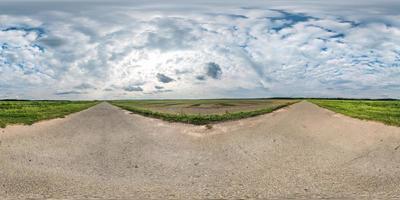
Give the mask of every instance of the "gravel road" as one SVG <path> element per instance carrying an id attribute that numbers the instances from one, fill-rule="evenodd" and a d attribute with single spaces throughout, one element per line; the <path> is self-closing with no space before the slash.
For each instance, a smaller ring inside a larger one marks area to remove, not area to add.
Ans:
<path id="1" fill-rule="evenodd" d="M 263 116 L 216 124 L 210 130 L 205 127 L 174 123 L 170 123 L 135 115 L 106 103 L 99 104 L 87 110 L 70 115 L 63 119 L 57 119 L 38 123 L 31 126 L 11 126 L 0 130 L 0 199 L 161 199 L 212 199 L 265 198 L 272 199 L 293 198 L 297 199 L 324 198 L 370 198 L 379 199 L 400 198 L 400 128 L 388 126 L 375 122 L 362 121 L 337 114 L 307 102 L 301 102 L 291 106 Z"/>

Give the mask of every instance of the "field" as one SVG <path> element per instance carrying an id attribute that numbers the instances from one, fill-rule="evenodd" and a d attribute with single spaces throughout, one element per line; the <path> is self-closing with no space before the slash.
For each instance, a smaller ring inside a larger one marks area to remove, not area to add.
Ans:
<path id="1" fill-rule="evenodd" d="M 280 108 L 291 105 L 299 100 L 275 99 L 215 99 L 213 100 L 125 100 L 111 101 L 110 103 L 114 105 L 141 115 L 157 118 L 173 122 L 180 122 L 201 125 L 218 122 L 246 118 L 268 113 Z M 83 110 L 96 104 L 98 102 L 90 101 L 0 101 L 0 127 L 4 128 L 7 124 L 32 124 L 38 121 L 55 118 L 62 117 L 71 113 Z M 352 100 L 341 100 L 311 99 L 309 101 L 320 106 L 345 115 L 361 119 L 379 121 L 389 125 L 400 126 L 400 101 Z"/>
<path id="2" fill-rule="evenodd" d="M 111 103 L 124 109 L 146 116 L 162 119 L 168 121 L 188 123 L 200 125 L 223 121 L 232 120 L 255 116 L 271 112 L 275 110 L 292 104 L 298 101 L 294 100 L 268 99 L 253 99 L 249 100 L 245 99 L 218 99 L 216 100 L 138 100 L 116 101 L 112 101 Z"/>
<path id="3" fill-rule="evenodd" d="M 63 117 L 68 114 L 83 110 L 92 106 L 97 103 L 93 101 L 0 101 L 0 127 L 3 128 L 9 124 L 25 124 L 29 125 L 35 122 L 48 119 Z"/>
<path id="4" fill-rule="evenodd" d="M 356 118 L 362 119 L 369 120 L 379 121 L 384 123 L 390 125 L 400 126 L 400 101 L 388 101 L 354 100 L 310 100 L 311 102 L 316 104 L 321 107 L 329 109 L 335 112 L 339 113 Z"/>

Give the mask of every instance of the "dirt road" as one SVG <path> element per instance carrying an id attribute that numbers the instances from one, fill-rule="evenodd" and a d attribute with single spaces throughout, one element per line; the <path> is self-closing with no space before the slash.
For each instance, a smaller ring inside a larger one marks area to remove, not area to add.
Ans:
<path id="1" fill-rule="evenodd" d="M 302 102 L 273 113 L 252 118 L 213 125 L 211 130 L 197 126 L 169 123 L 132 114 L 106 103 L 102 103 L 85 111 L 71 115 L 66 118 L 37 123 L 32 126 L 13 126 L 0 130 L 0 199 L 50 198 L 57 199 L 143 199 L 232 198 L 296 198 L 300 199 L 319 198 L 400 198 L 400 128 L 387 126 L 379 123 L 358 120 L 339 115 L 306 102 Z"/>

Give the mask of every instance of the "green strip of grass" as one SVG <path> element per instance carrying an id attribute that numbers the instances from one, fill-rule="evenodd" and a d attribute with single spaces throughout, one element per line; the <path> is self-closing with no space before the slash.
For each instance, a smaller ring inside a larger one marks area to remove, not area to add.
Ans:
<path id="1" fill-rule="evenodd" d="M 297 102 L 289 102 L 274 106 L 256 110 L 252 111 L 248 111 L 228 113 L 222 114 L 202 115 L 198 114 L 199 115 L 187 114 L 177 114 L 165 113 L 154 111 L 147 109 L 138 107 L 133 104 L 129 102 L 121 102 L 115 101 L 110 103 L 116 106 L 120 107 L 124 109 L 144 116 L 156 118 L 171 122 L 177 122 L 193 124 L 198 125 L 203 125 L 212 123 L 225 121 L 234 120 L 256 116 L 272 112 L 273 111 L 287 106 Z"/>
<path id="2" fill-rule="evenodd" d="M 30 125 L 38 121 L 50 119 L 55 118 L 63 117 L 71 113 L 77 112 L 88 108 L 98 103 L 94 101 L 0 101 L 0 127 L 3 128 L 10 124 L 23 124 Z"/>
<path id="3" fill-rule="evenodd" d="M 389 125 L 400 126 L 400 101 L 382 101 L 360 100 L 308 100 L 322 107 L 333 111 L 339 113 L 352 117 L 360 119 L 379 121 Z"/>

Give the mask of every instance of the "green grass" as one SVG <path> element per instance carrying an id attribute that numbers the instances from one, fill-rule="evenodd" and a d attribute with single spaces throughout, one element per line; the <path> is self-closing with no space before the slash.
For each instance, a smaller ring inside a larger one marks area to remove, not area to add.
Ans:
<path id="1" fill-rule="evenodd" d="M 112 104 L 135 113 L 146 116 L 160 119 L 172 122 L 179 122 L 199 125 L 203 125 L 217 122 L 240 119 L 265 114 L 292 104 L 298 101 L 293 100 L 246 100 L 238 99 L 236 100 L 142 100 L 120 101 L 111 101 Z"/>
<path id="2" fill-rule="evenodd" d="M 400 101 L 383 101 L 361 100 L 308 100 L 322 107 L 333 111 L 339 113 L 352 117 L 360 119 L 371 120 L 382 122 L 389 125 L 400 126 Z"/>
<path id="3" fill-rule="evenodd" d="M 3 128 L 10 124 L 23 124 L 30 125 L 38 121 L 55 118 L 64 117 L 65 115 L 86 109 L 98 103 L 94 101 L 0 101 L 0 127 Z"/>

